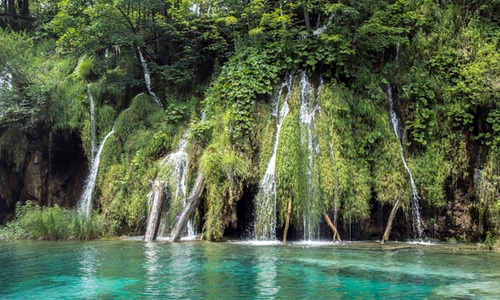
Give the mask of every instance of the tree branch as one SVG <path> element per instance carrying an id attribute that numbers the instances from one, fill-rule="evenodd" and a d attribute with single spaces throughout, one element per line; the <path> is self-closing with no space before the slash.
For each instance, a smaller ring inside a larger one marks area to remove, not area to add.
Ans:
<path id="1" fill-rule="evenodd" d="M 0 16 L 4 16 L 9 17 L 15 19 L 20 19 L 29 21 L 33 22 L 36 21 L 36 18 L 31 17 L 27 16 L 13 15 L 15 14 L 5 13 L 0 13 Z"/>

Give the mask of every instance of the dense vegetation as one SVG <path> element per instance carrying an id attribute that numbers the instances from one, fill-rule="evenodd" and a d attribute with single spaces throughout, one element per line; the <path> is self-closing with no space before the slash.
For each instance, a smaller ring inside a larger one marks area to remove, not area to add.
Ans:
<path id="1" fill-rule="evenodd" d="M 0 206 L 2 221 L 19 201 L 33 200 L 41 206 L 75 206 L 78 197 L 53 192 L 58 177 L 67 176 L 49 150 L 57 146 L 58 159 L 73 161 L 84 172 L 92 154 L 88 92 L 96 99 L 97 144 L 114 127 L 103 151 L 94 198 L 96 211 L 111 234 L 140 234 L 144 230 L 150 181 L 160 173 L 159 162 L 172 150 L 189 127 L 189 182 L 193 182 L 198 172 L 205 172 L 205 192 L 196 219 L 208 240 L 221 240 L 229 228 L 238 226 L 238 206 L 243 198 L 254 198 L 273 148 L 276 120 L 272 116 L 272 100 L 288 73 L 294 78 L 289 113 L 282 127 L 276 160 L 278 232 L 282 230 L 291 203 L 291 226 L 300 232 L 305 214 L 319 224 L 323 212 L 337 214 L 341 231 L 348 232 L 354 223 L 359 230 L 370 232 L 379 213 L 385 216 L 397 199 L 402 199 L 402 216 L 410 219 L 410 181 L 402 165 L 398 142 L 392 130 L 388 110 L 388 93 L 391 88 L 396 112 L 401 124 L 405 155 L 418 187 L 427 237 L 492 242 L 500 235 L 500 0 L 457 1 L 395 0 L 326 1 L 322 0 L 266 1 L 155 0 L 35 1 L 0 1 Z M 308 163 L 303 137 L 308 134 L 299 119 L 299 77 L 304 71 L 322 108 L 314 119 L 319 152 L 311 169 Z M 40 184 L 27 183 L 34 168 L 44 168 Z M 81 150 L 81 158 L 64 152 L 64 143 Z M 71 179 L 73 189 L 81 189 L 81 179 Z M 151 72 L 151 88 L 144 81 L 146 73 Z M 411 236 L 411 227 L 405 227 L 403 237 Z M 375 238 L 379 232 L 359 236 Z M 313 174 L 309 183 L 305 178 L 308 171 Z M 141 56 L 147 62 L 147 71 L 141 62 Z"/>

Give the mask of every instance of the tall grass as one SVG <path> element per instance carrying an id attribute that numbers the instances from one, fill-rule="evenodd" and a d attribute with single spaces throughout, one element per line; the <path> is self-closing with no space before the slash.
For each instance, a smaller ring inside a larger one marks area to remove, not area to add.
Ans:
<path id="1" fill-rule="evenodd" d="M 37 239 L 60 240 L 68 240 L 72 239 L 85 240 L 97 238 L 103 235 L 101 223 L 98 217 L 95 214 L 88 218 L 85 214 L 82 214 L 75 210 L 62 208 L 58 206 L 50 207 L 46 207 L 34 206 L 29 200 L 23 205 L 19 203 L 16 207 L 16 218 L 5 227 L 0 234 L 0 238 L 18 238 Z"/>

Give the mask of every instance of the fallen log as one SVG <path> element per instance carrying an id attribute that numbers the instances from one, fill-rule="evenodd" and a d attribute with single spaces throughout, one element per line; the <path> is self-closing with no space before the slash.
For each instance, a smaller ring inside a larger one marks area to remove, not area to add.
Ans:
<path id="1" fill-rule="evenodd" d="M 341 245 L 342 243 L 342 241 L 338 232 L 335 226 L 334 225 L 326 212 L 323 212 L 323 214 L 325 218 L 327 223 L 332 230 L 333 232 L 333 243 L 337 239 Z"/>
<path id="2" fill-rule="evenodd" d="M 204 174 L 202 171 L 198 176 L 196 181 L 188 197 L 186 204 L 175 225 L 170 235 L 170 242 L 178 242 L 191 216 L 194 212 L 199 203 L 202 193 L 204 189 Z"/>
<path id="3" fill-rule="evenodd" d="M 383 235 L 381 242 L 382 245 L 384 245 L 386 241 L 388 241 L 390 233 L 392 229 L 393 220 L 394 220 L 396 213 L 400 205 L 400 202 L 401 198 L 398 198 L 392 209 L 387 222 L 386 228 Z"/>
<path id="4" fill-rule="evenodd" d="M 146 227 L 145 235 L 143 240 L 146 242 L 150 242 L 156 240 L 158 232 L 161 216 L 165 195 L 166 182 L 162 181 L 155 180 L 152 184 L 151 204 L 150 207 Z"/>

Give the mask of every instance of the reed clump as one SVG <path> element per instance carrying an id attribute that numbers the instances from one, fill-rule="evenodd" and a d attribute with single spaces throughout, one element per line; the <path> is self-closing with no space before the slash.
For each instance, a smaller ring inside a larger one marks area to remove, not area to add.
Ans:
<path id="1" fill-rule="evenodd" d="M 88 216 L 73 209 L 68 209 L 57 206 L 51 207 L 42 207 L 33 205 L 31 201 L 27 201 L 24 205 L 20 204 L 16 205 L 16 216 L 14 220 L 7 224 L 5 228 L 1 229 L 0 238 L 5 239 L 28 239 L 51 240 L 87 240 L 97 238 L 103 236 L 103 229 L 99 217 L 95 215 Z"/>

